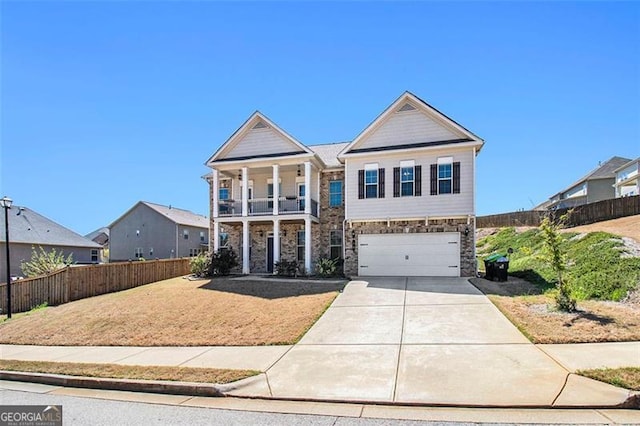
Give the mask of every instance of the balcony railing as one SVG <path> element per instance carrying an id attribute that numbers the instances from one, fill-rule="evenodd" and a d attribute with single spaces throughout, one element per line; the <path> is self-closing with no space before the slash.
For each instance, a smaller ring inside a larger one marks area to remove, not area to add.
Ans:
<path id="1" fill-rule="evenodd" d="M 287 196 L 278 198 L 278 213 L 282 215 L 289 214 L 300 214 L 305 212 L 305 199 L 301 197 Z M 257 198 L 248 200 L 248 215 L 253 216 L 273 215 L 273 206 L 274 200 L 271 198 Z M 223 217 L 230 217 L 242 216 L 242 202 L 234 200 L 219 200 L 219 207 L 218 216 Z M 318 202 L 311 198 L 311 214 L 318 217 Z"/>

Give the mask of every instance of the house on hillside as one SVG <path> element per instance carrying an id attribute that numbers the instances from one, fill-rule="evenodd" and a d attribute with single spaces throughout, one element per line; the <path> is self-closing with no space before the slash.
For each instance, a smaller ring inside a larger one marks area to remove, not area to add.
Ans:
<path id="1" fill-rule="evenodd" d="M 614 183 L 616 197 L 623 197 L 636 195 L 640 195 L 640 157 L 632 160 L 614 170 L 615 174 L 615 185 Z"/>
<path id="2" fill-rule="evenodd" d="M 308 146 L 297 140 L 261 113 L 255 112 L 205 163 L 213 170 L 207 177 L 210 187 L 211 223 L 211 245 L 214 250 L 230 247 L 238 251 L 243 273 L 271 273 L 279 260 L 298 261 L 307 272 L 312 272 L 319 258 L 342 258 L 346 275 L 392 275 L 471 276 L 476 274 L 475 240 L 475 159 L 484 141 L 413 94 L 405 91 L 351 142 Z"/>
<path id="3" fill-rule="evenodd" d="M 195 256 L 208 249 L 209 231 L 209 219 L 205 216 L 196 214 L 187 210 L 140 201 L 109 226 L 109 253 L 111 262 L 144 259 L 159 259 Z"/>
<path id="4" fill-rule="evenodd" d="M 610 159 L 567 188 L 557 193 L 544 202 L 534 208 L 534 210 L 552 210 L 566 208 L 571 208 L 586 204 L 604 200 L 611 199 L 616 197 L 616 190 L 614 186 L 616 182 L 616 170 L 631 161 L 630 159 L 615 156 Z"/>
<path id="5" fill-rule="evenodd" d="M 54 249 L 58 252 L 62 252 L 65 257 L 72 255 L 73 263 L 84 264 L 99 263 L 102 246 L 49 219 L 26 207 L 13 205 L 8 211 L 10 262 L 12 276 L 24 276 L 20 263 L 31 260 L 33 249 L 40 247 L 47 251 Z M 5 259 L 6 241 L 4 228 L 0 234 L 0 251 L 2 258 L 0 265 L 0 281 L 6 281 L 6 263 Z M 4 223 L 5 210 L 0 208 L 2 217 L 2 223 Z"/>

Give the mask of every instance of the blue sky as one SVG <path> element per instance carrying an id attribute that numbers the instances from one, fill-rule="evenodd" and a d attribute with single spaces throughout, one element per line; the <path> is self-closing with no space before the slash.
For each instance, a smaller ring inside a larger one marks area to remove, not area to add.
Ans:
<path id="1" fill-rule="evenodd" d="M 567 186 L 613 155 L 635 158 L 640 154 L 640 4 L 631 2 L 351 2 L 305 3 L 281 2 L 54 2 L 2 1 L 1 5 L 0 192 L 82 234 L 112 222 L 139 200 L 170 204 L 204 214 L 208 213 L 207 184 L 199 177 L 208 171 L 203 163 L 257 108 L 306 145 L 351 140 L 406 89 L 414 93 L 487 141 L 477 160 L 477 215 L 529 208 Z"/>

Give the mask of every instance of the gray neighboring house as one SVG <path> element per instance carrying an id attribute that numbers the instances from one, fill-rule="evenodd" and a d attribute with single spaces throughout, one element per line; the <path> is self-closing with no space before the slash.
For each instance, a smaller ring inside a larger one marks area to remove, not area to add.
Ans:
<path id="1" fill-rule="evenodd" d="M 24 276 L 20 263 L 31 260 L 32 248 L 41 247 L 47 251 L 51 250 L 62 251 L 65 257 L 71 254 L 74 262 L 78 264 L 99 263 L 102 246 L 74 232 L 26 207 L 14 206 L 8 211 L 11 276 Z M 6 281 L 6 262 L 5 253 L 6 241 L 4 229 L 2 229 L 0 240 L 1 259 L 0 264 L 0 282 Z M 2 228 L 4 228 L 4 209 L 1 208 Z"/>
<path id="2" fill-rule="evenodd" d="M 161 259 L 194 256 L 208 249 L 209 233 L 209 219 L 205 216 L 196 214 L 190 211 L 148 202 L 140 201 L 109 226 L 110 231 L 109 242 L 109 256 L 111 262 L 123 261 L 139 259 Z"/>
<path id="3" fill-rule="evenodd" d="M 594 170 L 567 188 L 557 193 L 544 202 L 534 208 L 534 210 L 551 210 L 574 207 L 599 201 L 616 198 L 616 191 L 614 186 L 616 182 L 616 170 L 632 161 L 631 159 L 615 156 L 601 164 Z"/>

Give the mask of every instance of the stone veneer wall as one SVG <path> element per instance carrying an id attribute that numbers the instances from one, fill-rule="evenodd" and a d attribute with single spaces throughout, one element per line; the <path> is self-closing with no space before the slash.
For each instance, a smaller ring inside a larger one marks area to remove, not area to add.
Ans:
<path id="1" fill-rule="evenodd" d="M 346 247 L 345 276 L 358 276 L 358 257 L 357 238 L 358 234 L 411 233 L 444 232 L 460 232 L 460 270 L 461 276 L 475 276 L 477 269 L 474 246 L 475 242 L 475 230 L 473 221 L 468 225 L 466 219 L 445 219 L 441 220 L 430 220 L 427 226 L 424 221 L 391 221 L 388 227 L 387 221 L 373 222 L 354 222 L 350 229 L 347 225 L 345 243 Z M 469 232 L 465 237 L 464 230 L 468 226 Z"/>
<path id="2" fill-rule="evenodd" d="M 339 171 L 331 171 L 323 172 L 321 176 L 320 187 L 320 201 L 319 205 L 320 211 L 320 219 L 319 234 L 317 231 L 313 236 L 314 246 L 320 248 L 316 252 L 319 257 L 330 257 L 330 230 L 343 230 L 343 222 L 345 217 L 344 198 L 345 189 L 344 170 Z M 329 183 L 335 180 L 341 180 L 343 187 L 343 201 L 339 207 L 329 207 Z M 343 234 L 343 246 L 345 239 Z"/>

